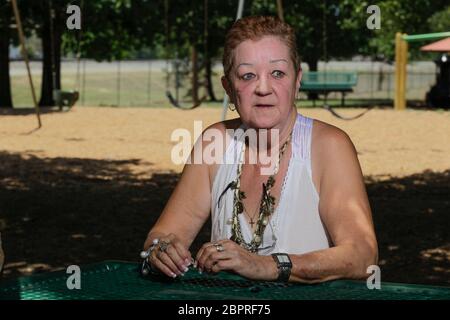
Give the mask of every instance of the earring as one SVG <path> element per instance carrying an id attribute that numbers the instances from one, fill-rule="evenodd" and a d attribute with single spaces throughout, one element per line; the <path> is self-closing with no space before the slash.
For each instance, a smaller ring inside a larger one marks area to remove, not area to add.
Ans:
<path id="1" fill-rule="evenodd" d="M 230 103 L 228 105 L 229 110 L 234 111 L 236 110 L 236 108 L 234 104 Z"/>

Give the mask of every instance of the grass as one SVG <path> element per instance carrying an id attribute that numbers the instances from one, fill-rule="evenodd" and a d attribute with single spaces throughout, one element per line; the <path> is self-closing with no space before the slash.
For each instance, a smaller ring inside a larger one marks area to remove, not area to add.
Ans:
<path id="1" fill-rule="evenodd" d="M 77 82 L 76 73 L 64 73 L 62 79 L 63 90 L 77 90 L 81 92 L 80 99 L 78 105 L 94 106 L 147 107 L 171 107 L 165 94 L 166 90 L 166 76 L 164 72 L 143 70 L 141 71 L 123 71 L 120 76 L 120 81 L 118 81 L 118 74 L 114 71 L 105 71 L 93 73 L 86 72 L 84 78 Z M 392 92 L 384 91 L 367 92 L 358 87 L 356 92 L 347 95 L 345 101 L 346 106 L 386 105 L 392 105 Z M 33 103 L 27 76 L 22 75 L 11 77 L 13 102 L 15 107 L 31 107 Z M 210 102 L 203 104 L 209 107 L 222 107 L 223 92 L 219 73 L 215 73 L 213 77 L 213 89 L 219 102 Z M 188 106 L 191 104 L 188 92 L 190 85 L 188 78 L 180 84 L 179 96 L 180 104 Z M 328 97 L 327 103 L 332 107 L 341 107 L 341 94 L 332 92 Z M 301 93 L 297 106 L 308 108 L 314 106 L 314 102 L 307 100 L 305 94 Z M 41 79 L 40 75 L 34 74 L 33 80 L 38 100 L 40 96 Z M 173 80 L 169 81 L 169 89 L 174 97 L 176 96 Z M 414 89 L 415 94 L 424 95 L 425 89 L 420 90 Z M 323 99 L 316 100 L 316 106 L 323 106 Z M 204 89 L 200 89 L 199 97 L 204 96 Z"/>

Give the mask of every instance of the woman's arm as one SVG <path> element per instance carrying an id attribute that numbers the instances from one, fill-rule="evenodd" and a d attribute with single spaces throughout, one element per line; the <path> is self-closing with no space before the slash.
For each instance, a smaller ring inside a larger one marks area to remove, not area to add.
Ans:
<path id="1" fill-rule="evenodd" d="M 165 252 L 158 249 L 157 252 L 153 252 L 149 258 L 152 265 L 167 275 L 173 277 L 183 274 L 192 261 L 192 257 L 189 248 L 201 228 L 209 216 L 210 212 L 211 192 L 211 183 L 210 174 L 212 165 L 205 163 L 198 157 L 199 163 L 186 164 L 182 172 L 181 177 L 156 223 L 151 229 L 144 244 L 144 250 L 148 250 L 155 238 L 170 244 Z M 220 122 L 207 128 L 197 140 L 195 145 L 190 154 L 192 160 L 196 151 L 203 150 L 212 142 L 202 138 L 209 129 L 216 129 L 224 127 Z"/>
<path id="2" fill-rule="evenodd" d="M 320 184 L 320 193 L 319 208 L 320 216 L 335 247 L 301 255 L 290 255 L 293 265 L 291 276 L 291 281 L 309 282 L 321 282 L 341 278 L 364 278 L 368 276 L 366 272 L 369 265 L 377 264 L 378 258 L 378 248 L 371 215 L 371 211 L 355 147 L 346 133 L 335 127 L 327 125 L 321 129 L 321 135 L 320 142 L 315 145 L 317 149 L 312 153 L 317 159 Z"/>

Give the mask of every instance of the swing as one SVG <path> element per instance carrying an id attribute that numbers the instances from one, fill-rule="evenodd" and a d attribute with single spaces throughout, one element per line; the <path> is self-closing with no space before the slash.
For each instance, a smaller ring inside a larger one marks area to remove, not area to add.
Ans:
<path id="1" fill-rule="evenodd" d="M 182 110 L 191 110 L 196 108 L 200 106 L 206 99 L 206 95 L 204 96 L 191 106 L 185 106 L 181 105 L 179 101 L 175 99 L 171 92 L 167 89 L 166 92 L 166 96 L 169 100 L 172 106 Z M 166 65 L 168 66 L 169 59 L 168 55 L 169 47 L 169 17 L 168 13 L 169 9 L 169 0 L 165 0 L 164 4 L 165 8 L 165 14 L 166 48 Z M 204 0 L 204 30 L 205 52 L 205 57 L 207 53 L 206 51 L 207 45 L 207 6 L 208 0 Z M 192 67 L 194 73 L 196 73 L 196 66 L 194 63 Z M 178 81 L 176 81 L 177 91 L 178 94 Z M 168 79 L 167 77 L 166 89 L 168 86 Z"/>
<path id="2" fill-rule="evenodd" d="M 371 106 L 364 111 L 357 115 L 352 117 L 345 117 L 341 115 L 337 112 L 329 105 L 328 105 L 326 101 L 326 97 L 327 93 L 325 93 L 325 102 L 323 106 L 323 108 L 327 110 L 334 116 L 342 120 L 354 120 L 359 118 L 372 109 L 375 105 Z M 322 20 L 323 26 L 323 58 L 325 62 L 326 62 L 328 58 L 327 55 L 327 38 L 326 17 L 326 5 L 325 0 L 323 2 L 323 9 L 324 7 Z M 325 79 L 327 78 L 327 74 L 326 63 L 325 66 L 325 70 L 323 73 Z"/>

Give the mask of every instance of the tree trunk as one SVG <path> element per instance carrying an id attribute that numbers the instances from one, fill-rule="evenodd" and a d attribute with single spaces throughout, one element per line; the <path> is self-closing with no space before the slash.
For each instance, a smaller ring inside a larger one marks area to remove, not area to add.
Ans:
<path id="1" fill-rule="evenodd" d="M 317 71 L 318 67 L 318 60 L 316 59 L 309 59 L 305 62 L 307 62 L 309 69 L 309 71 Z"/>
<path id="2" fill-rule="evenodd" d="M 192 97 L 193 103 L 194 105 L 198 104 L 199 100 L 198 93 L 198 75 L 197 62 L 198 58 L 197 55 L 197 51 L 194 45 L 193 45 L 191 50 L 191 54 L 192 74 Z"/>
<path id="3" fill-rule="evenodd" d="M 2 10 L 0 13 L 4 15 L 0 19 L 0 108 L 12 108 L 13 106 L 11 95 L 10 73 L 9 70 L 9 43 L 10 39 L 9 22 L 9 18 L 2 12 L 6 10 Z"/>
<path id="4" fill-rule="evenodd" d="M 42 74 L 41 97 L 38 105 L 43 107 L 48 106 L 54 106 L 55 102 L 53 98 L 53 89 L 61 89 L 60 72 L 61 48 L 61 36 L 62 36 L 60 27 L 61 23 L 59 23 L 57 18 L 53 23 L 53 39 L 54 43 L 52 45 L 52 39 L 50 23 L 50 14 L 48 9 L 41 31 L 43 54 L 43 70 Z M 53 79 L 53 72 L 55 72 L 55 79 Z M 54 65 L 52 64 L 54 59 Z"/>
<path id="5" fill-rule="evenodd" d="M 310 71 L 314 72 L 318 70 L 318 59 L 313 58 L 311 59 L 307 59 L 306 62 L 308 64 L 309 70 Z M 318 95 L 317 93 L 308 93 L 307 96 L 308 100 L 317 100 L 319 96 Z"/>
<path id="6" fill-rule="evenodd" d="M 210 101 L 217 101 L 214 92 L 212 80 L 212 64 L 211 60 L 209 56 L 207 56 L 206 59 L 205 63 L 205 67 L 206 87 L 207 91 Z"/>

